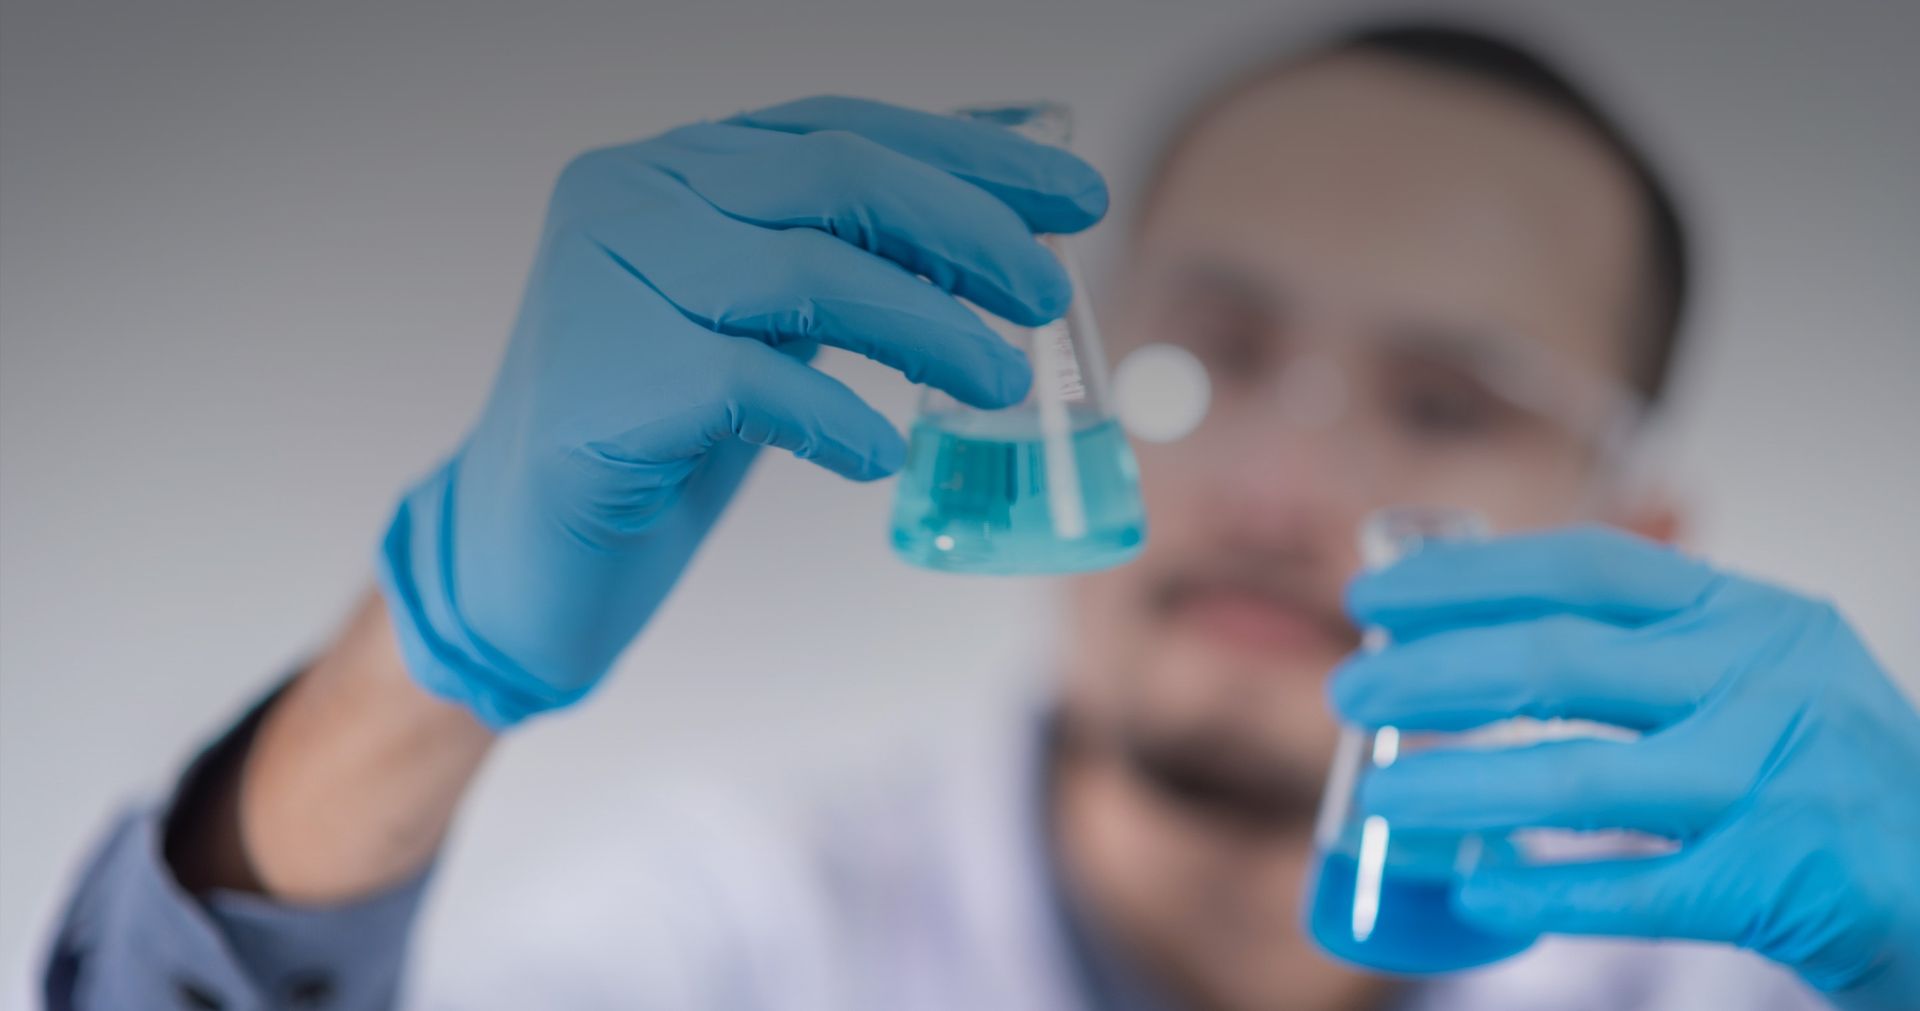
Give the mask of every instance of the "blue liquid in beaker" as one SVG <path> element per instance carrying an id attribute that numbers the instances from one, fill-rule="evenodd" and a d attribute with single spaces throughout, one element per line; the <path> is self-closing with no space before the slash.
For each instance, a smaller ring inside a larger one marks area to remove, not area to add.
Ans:
<path id="1" fill-rule="evenodd" d="M 1390 858 L 1382 873 L 1372 914 L 1355 917 L 1359 879 L 1356 857 L 1338 851 L 1321 854 L 1307 923 L 1317 943 L 1330 954 L 1355 965 L 1390 973 L 1417 975 L 1465 969 L 1504 959 L 1529 947 L 1536 939 L 1531 936 L 1517 937 L 1490 933 L 1464 922 L 1453 913 L 1449 900 L 1457 879 L 1449 866 L 1395 866 Z"/>
<path id="2" fill-rule="evenodd" d="M 913 428 L 892 519 L 892 543 L 897 553 L 913 564 L 944 571 L 1001 574 L 1066 573 L 1106 568 L 1135 556 L 1145 541 L 1145 525 L 1134 458 L 1118 423 L 1108 418 L 1075 430 L 1067 438 L 1072 458 L 1049 467 L 1044 440 L 1036 432 L 1007 430 L 1032 427 L 1032 419 L 1003 418 L 976 414 L 963 428 L 948 428 L 937 418 L 920 420 Z M 1059 488 L 1060 477 L 1078 487 Z"/>

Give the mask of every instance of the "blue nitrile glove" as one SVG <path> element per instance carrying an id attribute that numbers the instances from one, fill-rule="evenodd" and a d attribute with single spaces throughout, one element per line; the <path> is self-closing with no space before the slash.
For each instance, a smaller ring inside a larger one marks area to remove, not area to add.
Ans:
<path id="1" fill-rule="evenodd" d="M 380 577 L 410 671 L 429 691 L 467 706 L 494 728 L 576 701 L 590 690 L 659 604 L 739 483 L 758 445 L 779 446 L 856 481 L 882 477 L 902 465 L 904 441 L 882 416 L 806 360 L 819 343 L 855 350 L 977 406 L 1003 406 L 1022 398 L 1031 378 L 1027 362 L 952 295 L 1016 322 L 1035 326 L 1065 311 L 1070 281 L 1033 234 L 1080 231 L 1104 214 L 1108 196 L 1101 177 L 1077 158 L 991 125 L 843 98 L 814 98 L 580 155 L 560 175 L 506 359 L 484 412 L 451 460 L 403 498 L 382 549 Z"/>
<path id="2" fill-rule="evenodd" d="M 1349 660 L 1330 686 L 1335 707 L 1354 722 L 1414 729 L 1458 730 L 1514 715 L 1590 719 L 1641 731 L 1639 741 L 1572 739 L 1514 749 L 1415 753 L 1368 776 L 1362 802 L 1397 827 L 1498 831 L 1526 827 L 1641 830 L 1679 841 L 1677 852 L 1654 857 L 1476 870 L 1458 891 L 1459 913 L 1490 930 L 1519 935 L 1546 932 L 1720 941 L 1747 947 L 1790 967 L 1844 1008 L 1920 1009 L 1920 717 L 1831 606 L 1728 574 L 1649 542 L 1598 528 L 1506 538 L 1478 545 L 1438 545 L 1351 584 L 1348 603 L 1358 623 L 1390 629 L 1393 646 Z"/>

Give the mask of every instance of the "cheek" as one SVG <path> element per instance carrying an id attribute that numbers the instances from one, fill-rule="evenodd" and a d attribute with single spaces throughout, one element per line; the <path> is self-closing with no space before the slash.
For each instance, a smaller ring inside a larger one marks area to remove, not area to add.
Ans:
<path id="1" fill-rule="evenodd" d="M 1142 557 L 1151 565 L 1154 559 L 1178 553 L 1212 527 L 1223 502 L 1217 482 L 1178 456 L 1182 451 L 1193 452 L 1192 448 L 1177 443 L 1170 445 L 1135 445 L 1140 469 L 1140 488 L 1149 523 L 1149 537 Z"/>
<path id="2" fill-rule="evenodd" d="M 1056 643 L 1056 667 L 1065 675 L 1066 703 L 1082 719 L 1090 720 L 1093 725 L 1111 726 L 1119 716 L 1125 689 L 1135 668 L 1156 646 L 1158 638 L 1141 603 L 1148 582 L 1140 575 L 1142 563 L 1138 560 L 1115 569 L 1073 577 L 1066 585 L 1067 619 Z"/>
<path id="3" fill-rule="evenodd" d="M 1163 627 L 1151 607 L 1152 591 L 1169 570 L 1192 556 L 1210 528 L 1205 499 L 1190 483 L 1175 479 L 1155 457 L 1167 449 L 1149 446 L 1135 450 L 1141 465 L 1141 492 L 1148 520 L 1148 539 L 1140 555 L 1123 566 L 1071 578 L 1067 583 L 1068 627 L 1059 647 L 1064 668 L 1080 680 L 1117 677 L 1119 672 L 1160 665 L 1166 645 Z"/>
<path id="4" fill-rule="evenodd" d="M 1553 527 L 1593 519 L 1588 513 L 1586 468 L 1573 457 L 1543 456 L 1526 464 L 1463 466 L 1427 481 L 1428 504 L 1460 506 L 1473 509 L 1484 515 L 1495 531 L 1508 532 Z"/>
<path id="5" fill-rule="evenodd" d="M 1142 609 L 1148 582 L 1143 576 L 1141 560 L 1105 571 L 1073 577 L 1067 583 L 1068 621 L 1065 638 L 1060 644 L 1070 669 L 1109 670 L 1114 667 L 1114 659 L 1138 648 L 1138 641 L 1148 636 Z"/>

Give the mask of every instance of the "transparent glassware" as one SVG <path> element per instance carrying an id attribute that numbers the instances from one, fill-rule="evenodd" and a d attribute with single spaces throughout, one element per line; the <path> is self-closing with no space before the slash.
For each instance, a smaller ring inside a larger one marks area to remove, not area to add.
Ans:
<path id="1" fill-rule="evenodd" d="M 1466 734 L 1404 733 L 1390 726 L 1373 731 L 1347 726 L 1342 732 L 1327 781 L 1315 827 L 1315 857 L 1307 927 L 1321 948 L 1342 960 L 1379 971 L 1404 974 L 1428 974 L 1478 966 L 1509 957 L 1531 946 L 1536 937 L 1490 934 L 1455 917 L 1449 901 L 1461 875 L 1479 864 L 1519 859 L 1508 838 L 1444 832 L 1399 830 L 1358 805 L 1358 789 L 1368 771 L 1390 765 L 1401 755 L 1430 747 L 1465 744 Z M 1380 569 L 1433 543 L 1483 540 L 1488 535 L 1486 521 L 1470 510 L 1445 507 L 1401 506 L 1376 511 L 1361 525 L 1359 550 L 1367 569 Z M 1362 646 L 1377 650 L 1387 644 L 1384 629 L 1369 629 Z"/>
<path id="2" fill-rule="evenodd" d="M 896 553 L 910 563 L 939 571 L 995 574 L 1043 574 L 1088 571 L 1117 565 L 1137 554 L 1147 537 L 1133 451 L 1111 409 L 1108 367 L 1077 263 L 1062 235 L 1040 237 L 1066 268 L 1075 293 L 1064 317 L 1039 328 L 1020 327 L 983 313 L 988 324 L 1031 358 L 1035 381 L 1023 402 L 997 411 L 969 407 L 932 388 L 925 391 L 910 435 L 907 462 L 898 480 L 890 537 Z M 970 107 L 954 114 L 997 123 L 1042 143 L 1066 146 L 1070 134 L 1069 111 L 1057 103 Z"/>

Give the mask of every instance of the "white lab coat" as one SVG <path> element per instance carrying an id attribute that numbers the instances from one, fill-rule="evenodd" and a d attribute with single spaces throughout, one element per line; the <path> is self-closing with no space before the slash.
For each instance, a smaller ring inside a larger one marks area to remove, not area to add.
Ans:
<path id="1" fill-rule="evenodd" d="M 482 950 L 428 960 L 406 1006 L 433 1011 L 672 1009 L 680 1011 L 1089 1011 L 1050 890 L 1033 801 L 1039 766 L 1037 720 L 1018 718 L 909 767 L 885 787 L 845 793 L 793 816 L 713 792 L 678 798 L 613 831 L 583 837 L 574 853 L 546 854 L 500 914 L 496 939 Z M 1797 1011 L 1827 1006 L 1789 973 L 1749 953 L 1706 945 L 1550 940 L 1503 964 L 1430 982 L 1407 995 L 1404 1011 Z"/>

